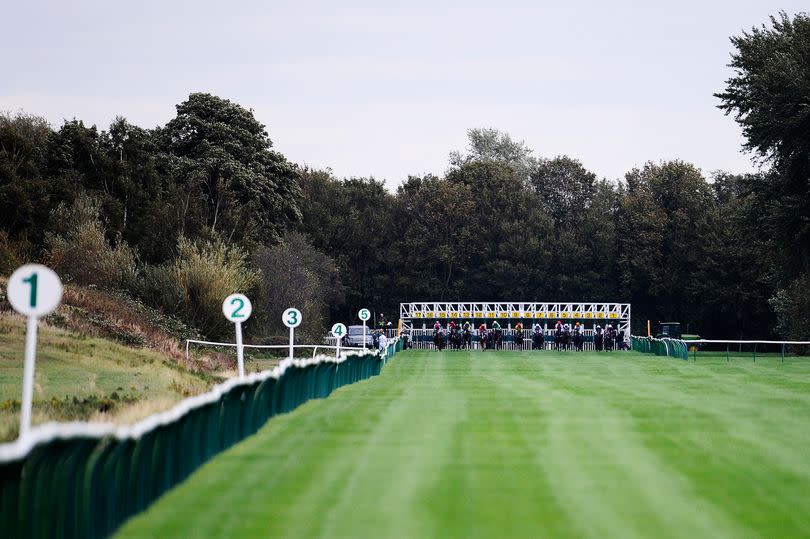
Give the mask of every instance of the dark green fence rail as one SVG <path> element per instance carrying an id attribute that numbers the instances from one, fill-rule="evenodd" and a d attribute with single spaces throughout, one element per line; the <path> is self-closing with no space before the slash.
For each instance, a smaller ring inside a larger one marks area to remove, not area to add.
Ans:
<path id="1" fill-rule="evenodd" d="M 689 360 L 689 355 L 687 342 L 682 340 L 665 338 L 659 339 L 648 337 L 631 336 L 631 346 L 632 350 L 644 353 L 654 354 L 658 356 L 662 356 L 673 357 L 685 360 Z"/>
<path id="2" fill-rule="evenodd" d="M 254 433 L 275 415 L 288 412 L 310 399 L 326 397 L 337 388 L 377 375 L 387 359 L 401 349 L 402 343 L 398 340 L 390 344 L 385 355 L 369 352 L 344 354 L 340 359 L 323 356 L 309 360 L 287 360 L 277 369 L 220 384 L 209 393 L 185 400 L 170 411 L 156 415 L 130 427 L 85 423 L 49 424 L 36 427 L 26 439 L 0 446 L 0 537 L 7 539 L 19 537 L 63 537 L 92 538 L 109 536 L 129 517 L 143 510 L 161 495 L 182 481 L 209 459 Z"/>

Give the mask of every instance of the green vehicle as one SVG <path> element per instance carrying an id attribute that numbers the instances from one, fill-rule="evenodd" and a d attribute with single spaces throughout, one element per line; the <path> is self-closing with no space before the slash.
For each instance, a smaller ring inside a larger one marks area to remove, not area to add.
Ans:
<path id="1" fill-rule="evenodd" d="M 681 339 L 682 335 L 681 324 L 677 322 L 659 322 L 656 327 L 655 336 L 657 338 L 664 338 Z"/>
<path id="2" fill-rule="evenodd" d="M 659 322 L 656 327 L 655 338 L 665 338 L 680 339 L 688 341 L 691 340 L 696 340 L 700 339 L 700 336 L 695 334 L 682 334 L 681 324 L 678 322 Z"/>

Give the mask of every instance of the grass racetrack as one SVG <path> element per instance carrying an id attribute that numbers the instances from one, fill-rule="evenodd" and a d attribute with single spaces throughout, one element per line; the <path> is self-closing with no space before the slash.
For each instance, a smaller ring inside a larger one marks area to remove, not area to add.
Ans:
<path id="1" fill-rule="evenodd" d="M 455 352 L 407 351 L 396 356 L 379 377 L 341 389 L 327 399 L 309 402 L 290 414 L 272 419 L 259 433 L 216 458 L 119 530 L 122 537 L 594 537 L 723 537 L 810 537 L 810 359 L 725 362 L 725 358 L 698 359 L 696 363 L 635 353 Z"/>

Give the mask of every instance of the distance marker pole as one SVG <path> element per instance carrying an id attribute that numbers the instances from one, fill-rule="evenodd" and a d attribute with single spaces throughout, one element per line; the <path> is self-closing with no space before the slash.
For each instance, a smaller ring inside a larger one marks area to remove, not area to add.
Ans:
<path id="1" fill-rule="evenodd" d="M 240 379 L 245 377 L 244 366 L 244 350 L 241 324 L 249 318 L 252 313 L 252 305 L 249 299 L 245 295 L 236 293 L 230 295 L 223 301 L 222 310 L 225 317 L 235 325 L 235 333 L 237 360 L 238 375 Z"/>
<path id="2" fill-rule="evenodd" d="M 293 359 L 294 355 L 294 328 L 290 326 L 289 331 L 289 359 Z"/>
<path id="3" fill-rule="evenodd" d="M 282 318 L 283 324 L 290 329 L 289 344 L 289 357 L 291 360 L 294 356 L 294 329 L 300 325 L 302 321 L 302 313 L 297 309 L 291 307 L 284 311 Z"/>
<path id="4" fill-rule="evenodd" d="M 24 438 L 30 432 L 31 426 L 37 340 L 39 318 L 46 316 L 57 308 L 61 301 L 63 287 L 57 274 L 51 269 L 39 264 L 26 264 L 15 271 L 9 279 L 7 287 L 7 298 L 13 309 L 27 318 L 24 354 L 24 367 L 19 437 Z"/>
<path id="5" fill-rule="evenodd" d="M 336 358 L 340 358 L 340 349 L 341 343 L 343 336 L 347 334 L 347 329 L 345 325 L 341 323 L 337 323 L 332 326 L 331 333 L 335 336 L 336 340 Z"/>
<path id="6" fill-rule="evenodd" d="M 244 359 L 241 322 L 235 322 L 235 335 L 236 339 L 237 351 L 238 373 L 240 378 L 244 378 Z"/>
<path id="7" fill-rule="evenodd" d="M 366 349 L 367 331 L 367 327 L 366 322 L 370 319 L 371 315 L 370 311 L 365 308 L 359 310 L 358 314 L 358 318 L 363 322 L 363 346 L 364 350 Z"/>
<path id="8" fill-rule="evenodd" d="M 20 437 L 24 437 L 30 430 L 31 424 L 33 392 L 38 325 L 38 319 L 32 315 L 27 318 L 27 326 L 25 346 L 24 361 L 23 390 L 22 397 L 21 410 Z"/>

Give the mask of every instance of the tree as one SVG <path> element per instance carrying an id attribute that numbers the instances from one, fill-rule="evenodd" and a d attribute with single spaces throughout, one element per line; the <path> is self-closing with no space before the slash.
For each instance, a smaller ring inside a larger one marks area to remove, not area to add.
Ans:
<path id="1" fill-rule="evenodd" d="M 614 187 L 605 181 L 599 182 L 595 174 L 589 171 L 578 161 L 566 156 L 560 156 L 553 159 L 539 159 L 530 176 L 530 184 L 539 199 L 546 214 L 552 218 L 554 226 L 553 241 L 549 242 L 553 264 L 548 283 L 552 290 L 565 290 L 574 296 L 615 301 L 616 296 L 615 241 L 616 236 L 615 219 L 617 196 Z"/>
<path id="2" fill-rule="evenodd" d="M 385 187 L 383 182 L 370 178 L 352 178 L 339 181 L 326 171 L 306 171 L 302 176 L 302 218 L 301 229 L 313 242 L 314 246 L 337 261 L 346 291 L 346 305 L 340 311 L 333 311 L 333 315 L 354 318 L 359 307 L 369 307 L 374 313 L 394 308 L 391 298 L 391 281 L 395 272 L 389 267 L 397 262 L 388 260 L 389 244 L 396 239 L 394 224 L 391 219 L 394 197 Z"/>
<path id="3" fill-rule="evenodd" d="M 715 255 L 704 241 L 711 229 L 714 201 L 710 187 L 698 169 L 680 160 L 660 164 L 648 163 L 641 169 L 634 169 L 626 175 L 626 189 L 622 198 L 619 213 L 619 222 L 625 230 L 619 236 L 619 264 L 622 285 L 640 319 L 660 320 L 670 318 L 688 323 L 697 319 L 697 309 L 701 301 L 696 285 L 701 265 Z"/>
<path id="4" fill-rule="evenodd" d="M 470 248 L 475 250 L 475 256 L 465 278 L 465 290 L 470 297 L 547 297 L 547 270 L 554 261 L 550 259 L 548 243 L 551 237 L 551 223 L 526 181 L 517 174 L 512 166 L 489 160 L 468 162 L 448 172 L 447 179 L 454 190 L 466 190 L 474 202 L 473 208 L 465 220 L 473 240 L 470 246 L 458 245 L 459 249 Z"/>
<path id="5" fill-rule="evenodd" d="M 49 144 L 53 133 L 46 120 L 35 115 L 20 113 L 14 115 L 4 113 L 0 115 L 0 228 L 6 232 L 10 242 L 31 240 L 32 245 L 42 247 L 49 214 L 62 199 L 52 200 L 50 185 L 43 177 L 45 173 Z"/>
<path id="6" fill-rule="evenodd" d="M 491 128 L 474 128 L 467 131 L 469 144 L 466 154 L 462 154 L 458 151 L 450 152 L 450 166 L 459 167 L 468 163 L 490 161 L 512 167 L 519 178 L 527 179 L 535 163 L 531 149 L 527 147 L 524 141 L 514 141 L 509 134 Z"/>
<path id="7" fill-rule="evenodd" d="M 299 170 L 279 153 L 271 150 L 272 144 L 264 125 L 257 121 L 251 111 L 229 101 L 209 94 L 195 93 L 177 107 L 177 115 L 160 132 L 164 147 L 173 158 L 167 163 L 168 173 L 178 178 L 187 191 L 187 198 L 179 204 L 182 217 L 182 233 L 187 234 L 204 234 L 206 230 L 229 241 L 244 243 L 272 244 L 278 241 L 285 226 L 300 219 L 298 178 Z"/>
<path id="8" fill-rule="evenodd" d="M 49 137 L 52 133 L 50 126 L 44 118 L 30 114 L 20 113 L 13 115 L 6 113 L 0 113 L 0 185 L 6 184 L 19 179 L 29 180 L 40 178 L 45 160 L 45 151 Z"/>
<path id="9" fill-rule="evenodd" d="M 475 207 L 471 190 L 458 187 L 443 179 L 431 175 L 423 177 L 411 177 L 398 188 L 394 216 L 398 224 L 394 249 L 398 267 L 395 290 L 400 291 L 398 301 L 405 302 L 412 298 L 434 298 L 438 300 L 456 299 L 464 295 L 466 287 L 465 279 L 471 261 L 476 257 L 474 229 L 471 222 Z"/>
<path id="10" fill-rule="evenodd" d="M 750 189 L 757 191 L 769 218 L 764 221 L 765 232 L 775 237 L 787 261 L 783 270 L 792 277 L 810 270 L 810 16 L 801 13 L 792 18 L 783 12 L 777 17 L 770 17 L 771 26 L 756 28 L 730 39 L 735 48 L 730 66 L 735 70 L 735 75 L 727 80 L 725 91 L 715 94 L 721 101 L 719 108 L 734 116 L 747 140 L 743 148 L 773 165 L 775 174 L 768 177 L 751 177 Z"/>
<path id="11" fill-rule="evenodd" d="M 314 340 L 323 336 L 327 330 L 326 324 L 331 306 L 342 303 L 344 298 L 344 288 L 341 282 L 339 270 L 334 260 L 314 247 L 303 234 L 296 232 L 287 232 L 280 244 L 270 247 L 261 248 L 256 255 L 256 264 L 262 275 L 262 280 L 258 303 L 261 307 L 259 314 L 264 313 L 273 313 L 264 317 L 265 333 L 284 334 L 284 328 L 278 315 L 291 306 L 298 308 L 302 311 L 304 319 L 301 331 Z"/>
<path id="12" fill-rule="evenodd" d="M 756 237 L 759 244 L 770 248 L 759 256 L 771 257 L 781 261 L 764 280 L 780 283 L 770 303 L 777 311 L 780 334 L 796 339 L 798 327 L 803 330 L 810 326 L 810 314 L 802 307 L 810 304 L 810 292 L 806 285 L 810 278 L 810 15 L 799 14 L 792 18 L 782 11 L 777 17 L 770 17 L 770 26 L 764 25 L 730 39 L 735 48 L 730 66 L 735 70 L 735 75 L 727 80 L 725 91 L 715 94 L 721 101 L 719 108 L 734 116 L 746 137 L 745 149 L 773 167 L 767 173 L 747 176 L 739 183 L 746 190 L 749 221 L 756 224 Z"/>

